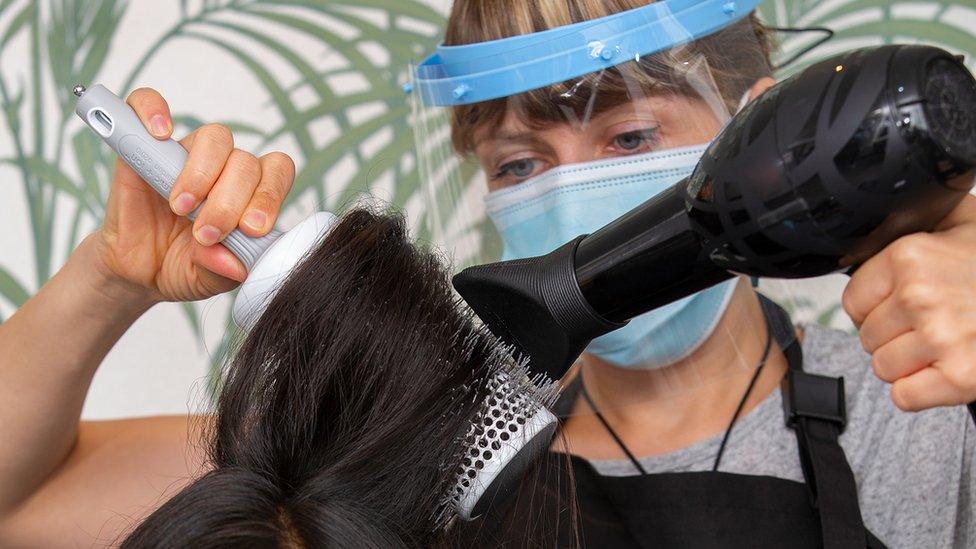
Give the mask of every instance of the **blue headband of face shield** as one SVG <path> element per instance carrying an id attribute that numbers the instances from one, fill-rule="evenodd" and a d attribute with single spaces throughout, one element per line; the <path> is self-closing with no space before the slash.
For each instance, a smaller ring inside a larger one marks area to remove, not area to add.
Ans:
<path id="1" fill-rule="evenodd" d="M 549 86 L 672 48 L 713 33 L 745 17 L 759 4 L 761 0 L 662 0 L 637 8 L 600 18 L 529 34 L 474 44 L 438 47 L 436 52 L 416 67 L 413 89 L 426 106 L 453 106 L 474 103 L 508 96 Z"/>

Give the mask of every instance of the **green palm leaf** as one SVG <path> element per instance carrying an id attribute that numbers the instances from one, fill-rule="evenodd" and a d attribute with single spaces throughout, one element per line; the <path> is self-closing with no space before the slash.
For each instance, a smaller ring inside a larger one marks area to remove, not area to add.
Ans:
<path id="1" fill-rule="evenodd" d="M 894 3 L 887 0 L 837 0 L 829 2 L 806 0 L 768 0 L 761 5 L 763 19 L 778 26 L 824 26 L 835 30 L 835 37 L 825 45 L 804 56 L 788 70 L 792 72 L 840 51 L 872 44 L 926 42 L 966 55 L 972 68 L 976 47 L 976 10 L 969 1 L 910 1 Z M 816 37 L 799 35 L 785 37 L 782 46 L 784 58 L 790 56 Z"/>
<path id="2" fill-rule="evenodd" d="M 25 286 L 14 277 L 11 273 L 0 265 L 0 295 L 15 307 L 19 307 L 29 298 L 29 294 Z"/>
<path id="3" fill-rule="evenodd" d="M 33 13 L 33 5 L 27 4 L 14 16 L 0 37 L 0 50 L 9 42 L 11 38 L 15 36 L 30 23 Z M 11 2 L 5 2 L 7 6 Z M 6 9 L 5 5 L 2 9 Z"/>
<path id="4" fill-rule="evenodd" d="M 437 38 L 397 28 L 395 23 L 387 27 L 346 8 L 363 6 L 359 3 L 282 1 L 255 1 L 223 5 L 241 19 L 213 18 L 210 13 L 185 11 L 185 19 L 194 23 L 175 30 L 171 35 L 194 39 L 228 53 L 259 82 L 281 118 L 281 126 L 264 130 L 264 144 L 286 135 L 298 144 L 303 157 L 287 207 L 311 191 L 323 207 L 338 211 L 353 203 L 356 196 L 368 191 L 375 180 L 392 171 L 396 178 L 392 196 L 394 203 L 402 205 L 417 195 L 419 184 L 415 169 L 402 169 L 401 158 L 413 153 L 412 131 L 407 123 L 408 110 L 405 96 L 399 85 L 412 52 L 430 50 Z M 273 27 L 259 24 L 261 20 L 291 29 L 321 43 L 324 51 L 344 58 L 352 68 L 344 71 L 360 75 L 369 85 L 365 91 L 348 94 L 332 89 L 328 79 L 341 71 L 317 71 L 306 57 L 290 48 L 286 38 Z M 275 60 L 287 63 L 299 76 L 299 80 L 287 86 L 276 80 L 265 59 L 211 34 L 210 30 L 230 32 L 273 55 Z M 368 6 L 386 11 L 391 22 L 405 16 L 441 25 L 443 20 L 440 14 L 416 2 L 368 2 Z M 352 40 L 339 36 L 283 7 L 304 9 L 339 20 L 360 34 Z M 338 137 L 318 147 L 311 135 L 310 125 L 323 118 L 332 118 L 340 128 Z M 401 70 L 376 65 L 360 48 L 363 43 L 382 44 L 388 48 L 390 64 Z M 356 160 L 355 172 L 341 182 L 327 180 L 327 173 L 347 154 Z M 379 153 L 365 159 L 361 153 L 362 145 L 378 133 L 391 130 L 392 137 Z M 288 93 L 300 85 L 308 85 L 316 96 L 314 104 L 299 109 Z M 349 115 L 352 109 L 371 104 L 383 104 L 384 110 L 375 116 L 353 123 Z M 226 339 L 217 348 L 226 348 Z M 220 356 L 214 356 L 215 369 Z M 236 121 L 221 121 L 233 126 Z"/>
<path id="5" fill-rule="evenodd" d="M 434 48 L 445 17 L 424 0 L 178 0 L 180 18 L 146 49 L 125 80 L 128 89 L 139 79 L 151 60 L 179 37 L 227 54 L 257 81 L 280 121 L 268 128 L 246 119 L 218 120 L 240 134 L 256 137 L 261 149 L 283 137 L 296 143 L 301 155 L 294 193 L 284 208 L 295 208 L 300 198 L 312 195 L 321 206 L 339 210 L 376 187 L 377 181 L 394 179 L 389 198 L 397 206 L 411 205 L 416 235 L 425 240 L 431 235 L 423 228 L 421 185 L 416 166 L 410 114 L 400 84 L 405 80 L 407 66 Z M 59 266 L 52 250 L 54 241 L 66 242 L 68 251 L 78 242 L 82 228 L 101 221 L 115 155 L 85 128 L 69 130 L 73 101 L 69 90 L 74 83 L 94 83 L 100 75 L 128 5 L 125 0 L 0 0 L 0 14 L 5 26 L 0 29 L 0 54 L 13 41 L 26 38 L 30 54 L 29 72 L 14 74 L 0 66 L 0 112 L 5 123 L 0 129 L 15 149 L 0 162 L 17 167 L 27 201 L 37 287 Z M 838 29 L 833 42 L 803 57 L 791 70 L 796 70 L 835 51 L 863 44 L 922 39 L 976 58 L 976 25 L 960 25 L 960 13 L 976 12 L 966 1 L 929 0 L 892 3 L 886 0 L 768 0 L 761 6 L 764 18 L 781 26 L 824 25 Z M 0 296 L 15 307 L 25 301 L 32 288 L 11 275 L 9 268 L 0 264 Z M 314 125 L 328 119 L 338 127 L 338 136 L 325 143 L 316 142 Z M 353 74 L 367 83 L 366 89 L 349 93 L 332 80 Z M 183 304 L 182 311 L 197 337 L 203 337 L 196 305 Z M 212 363 L 220 361 L 236 331 L 227 316 L 227 334 L 219 343 Z M 319 51 L 299 51 L 291 45 L 291 33 L 319 44 Z M 315 56 L 322 54 L 341 58 L 340 68 L 316 69 Z M 284 63 L 297 77 L 292 82 L 279 82 L 272 65 Z M 174 118 L 181 127 L 193 128 L 210 121 L 179 113 Z M 352 170 L 341 179 L 331 175 L 336 164 L 348 157 L 354 160 Z M 796 51 L 813 37 L 785 38 L 784 56 Z M 297 104 L 292 94 L 302 86 L 312 90 L 312 103 Z M 485 229 L 487 220 L 457 220 L 463 231 Z M 471 166 L 461 165 L 462 178 L 472 182 L 476 172 Z M 354 112 L 367 106 L 378 106 L 370 117 L 354 116 Z M 820 320 L 829 322 L 838 309 L 834 306 L 823 310 Z M 382 47 L 385 61 L 379 64 L 369 52 Z M 386 139 L 376 152 L 365 146 L 379 137 Z M 323 21 L 341 23 L 341 34 Z M 56 98 L 55 109 L 43 102 L 49 96 Z"/>
<path id="6" fill-rule="evenodd" d="M 93 3 L 81 0 L 58 0 L 50 3 L 51 15 L 46 24 L 47 31 L 48 60 L 62 110 L 67 111 L 66 105 L 73 104 L 71 89 L 74 84 L 91 82 L 107 56 L 111 41 L 125 8 L 125 3 L 114 0 Z"/>

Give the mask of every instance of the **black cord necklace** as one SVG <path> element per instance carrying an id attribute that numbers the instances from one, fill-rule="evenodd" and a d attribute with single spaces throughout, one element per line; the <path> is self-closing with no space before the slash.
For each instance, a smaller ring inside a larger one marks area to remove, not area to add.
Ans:
<path id="1" fill-rule="evenodd" d="M 768 359 L 772 346 L 772 324 L 767 318 L 766 322 L 767 328 L 765 348 L 758 364 L 725 432 L 721 442 L 713 464 L 712 471 L 717 471 L 733 428 L 745 404 L 753 390 L 760 374 Z M 591 398 L 582 379 L 580 383 L 581 391 L 587 403 L 607 431 L 639 472 L 643 475 L 648 474 L 642 465 L 611 426 Z"/>

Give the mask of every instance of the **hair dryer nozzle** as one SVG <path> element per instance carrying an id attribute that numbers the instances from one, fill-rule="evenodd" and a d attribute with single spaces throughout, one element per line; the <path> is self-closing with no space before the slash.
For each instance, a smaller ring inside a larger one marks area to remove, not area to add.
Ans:
<path id="1" fill-rule="evenodd" d="M 494 334 L 530 360 L 529 368 L 534 372 L 542 372 L 554 379 L 560 379 L 592 339 L 625 325 L 604 319 L 587 303 L 577 282 L 574 269 L 574 254 L 581 237 L 544 256 L 471 267 L 454 276 L 452 282 L 457 291 Z"/>

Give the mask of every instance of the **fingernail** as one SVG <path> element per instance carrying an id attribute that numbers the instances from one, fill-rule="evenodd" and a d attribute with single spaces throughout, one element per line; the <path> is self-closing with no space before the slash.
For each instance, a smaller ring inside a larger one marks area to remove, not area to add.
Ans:
<path id="1" fill-rule="evenodd" d="M 157 137 L 166 137 L 169 133 L 170 129 L 169 122 L 165 117 L 159 114 L 156 114 L 150 118 L 150 126 L 153 134 Z"/>
<path id="2" fill-rule="evenodd" d="M 197 200 L 193 195 L 187 192 L 183 192 L 173 201 L 172 208 L 175 213 L 180 216 L 184 216 L 190 213 L 197 206 Z"/>
<path id="3" fill-rule="evenodd" d="M 259 210 L 251 210 L 246 213 L 242 220 L 244 224 L 254 230 L 262 230 L 267 222 L 267 215 L 263 212 Z"/>
<path id="4" fill-rule="evenodd" d="M 209 225 L 204 225 L 197 230 L 196 237 L 199 243 L 205 246 L 213 245 L 219 241 L 221 233 L 217 228 Z"/>

